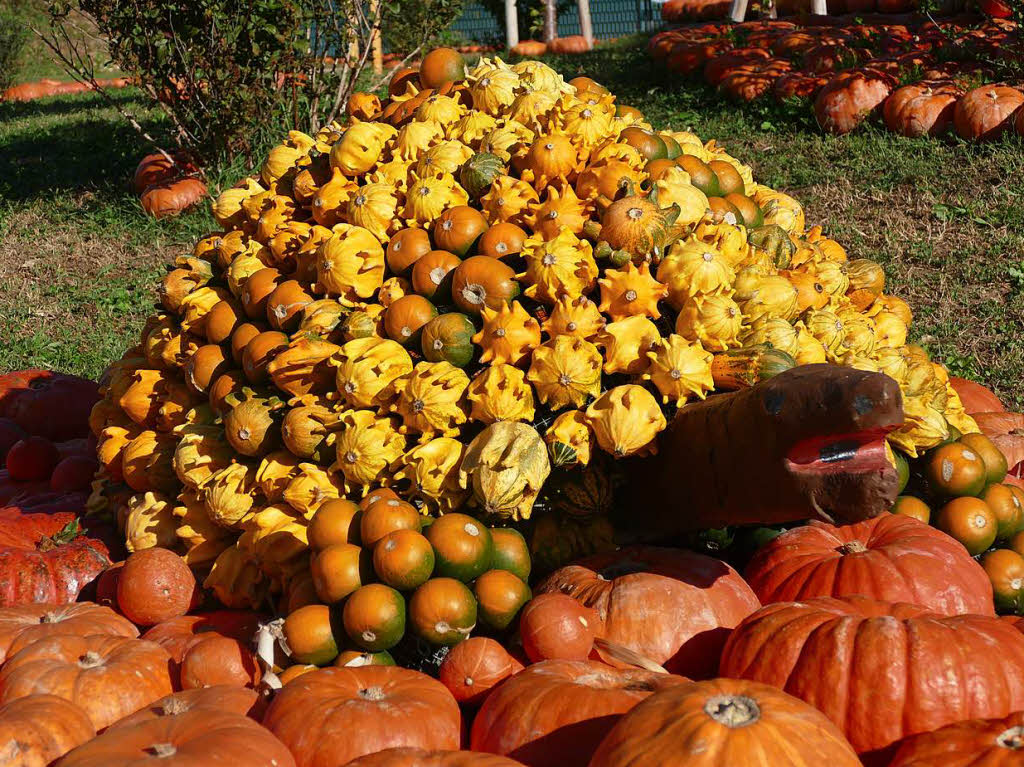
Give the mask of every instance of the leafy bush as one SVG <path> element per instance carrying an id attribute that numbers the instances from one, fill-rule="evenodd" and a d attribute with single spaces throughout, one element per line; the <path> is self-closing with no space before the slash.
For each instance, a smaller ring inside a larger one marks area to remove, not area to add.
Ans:
<path id="1" fill-rule="evenodd" d="M 28 39 L 28 30 L 20 16 L 0 7 L 0 90 L 6 89 L 13 84 L 20 67 L 22 54 Z"/>
<path id="2" fill-rule="evenodd" d="M 278 135 L 283 126 L 314 132 L 340 115 L 357 83 L 373 88 L 381 84 L 360 79 L 371 58 L 371 41 L 382 32 L 396 31 L 412 49 L 444 29 L 461 10 L 463 0 L 180 0 L 55 0 L 52 10 L 49 43 L 67 67 L 81 79 L 91 80 L 97 64 L 66 32 L 69 15 L 84 14 L 108 42 L 111 61 L 132 75 L 169 116 L 173 142 L 202 162 L 254 154 L 269 137 Z"/>
<path id="3" fill-rule="evenodd" d="M 432 47 L 442 41 L 443 34 L 451 24 L 462 13 L 466 0 L 420 0 L 416 2 L 402 2 L 386 9 L 383 22 L 384 38 L 390 50 L 400 54 L 409 54 L 421 46 Z"/>

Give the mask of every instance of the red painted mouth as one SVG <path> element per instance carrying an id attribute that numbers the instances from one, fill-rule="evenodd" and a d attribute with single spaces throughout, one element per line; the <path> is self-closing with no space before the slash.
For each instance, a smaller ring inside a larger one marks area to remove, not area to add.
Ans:
<path id="1" fill-rule="evenodd" d="M 787 454 L 786 465 L 791 472 L 800 473 L 835 474 L 863 474 L 892 468 L 885 451 L 885 437 L 889 429 L 880 428 L 873 430 L 841 435 L 829 435 L 807 439 L 796 444 Z"/>

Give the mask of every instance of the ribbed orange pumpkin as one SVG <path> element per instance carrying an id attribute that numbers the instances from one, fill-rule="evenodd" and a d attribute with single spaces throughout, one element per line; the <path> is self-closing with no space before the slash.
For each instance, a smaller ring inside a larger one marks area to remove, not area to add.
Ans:
<path id="1" fill-rule="evenodd" d="M 585 767 L 594 751 L 617 719 L 653 692 L 686 682 L 682 677 L 639 670 L 620 670 L 592 661 L 553 661 L 534 664 L 504 682 L 488 696 L 473 723 L 470 740 L 472 749 L 508 756 L 532 767 Z"/>
<path id="2" fill-rule="evenodd" d="M 965 139 L 983 141 L 995 139 L 1008 130 L 1012 130 L 1013 116 L 1024 104 L 1024 92 L 1014 88 L 1002 85 L 984 85 L 969 92 L 957 102 L 954 115 L 954 124 L 958 135 Z"/>
<path id="3" fill-rule="evenodd" d="M 415 748 L 392 748 L 362 757 L 349 763 L 346 767 L 521 767 L 521 763 L 496 755 L 465 751 L 431 751 Z"/>
<path id="4" fill-rule="evenodd" d="M 95 737 L 95 729 L 87 714 L 77 705 L 57 696 L 45 694 L 37 694 L 17 699 L 0 707 L 0 763 L 14 767 L 47 767 L 73 748 Z"/>
<path id="5" fill-rule="evenodd" d="M 421 673 L 390 665 L 325 669 L 305 674 L 293 680 L 278 693 L 268 708 L 262 724 L 288 746 L 300 767 L 332 767 L 346 764 L 353 759 L 389 748 L 404 746 L 432 749 L 458 750 L 460 746 L 461 715 L 456 701 L 441 683 Z"/>
<path id="6" fill-rule="evenodd" d="M 459 703 L 480 705 L 494 687 L 506 679 L 523 670 L 523 665 L 511 655 L 499 642 L 487 637 L 472 637 L 452 648 L 438 670 L 439 679 L 448 689 Z"/>
<path id="7" fill-rule="evenodd" d="M 557 591 L 567 594 L 596 609 L 601 618 L 604 638 L 633 650 L 676 673 L 702 678 L 716 676 L 719 653 L 731 629 L 760 606 L 756 596 L 738 574 L 724 562 L 683 550 L 641 546 L 634 546 L 588 558 L 554 572 L 536 588 L 538 594 Z"/>
<path id="8" fill-rule="evenodd" d="M 942 617 L 915 605 L 881 602 L 860 596 L 841 599 L 825 598 L 768 605 L 746 619 L 733 631 L 722 653 L 721 672 L 724 676 L 756 680 L 781 688 L 819 709 L 841 728 L 858 753 L 880 752 L 908 735 L 924 732 L 967 718 L 1004 716 L 1024 708 L 1024 637 L 1011 623 L 992 617 L 973 615 Z M 884 673 L 865 673 L 865 669 L 884 669 Z"/>
<path id="9" fill-rule="evenodd" d="M 620 720 L 601 744 L 589 767 L 620 767 L 627 764 L 642 764 L 646 767 L 713 767 L 742 764 L 751 767 L 816 767 L 821 764 L 836 767 L 859 767 L 860 761 L 842 734 L 823 714 L 796 698 L 764 684 L 730 679 L 715 679 L 704 682 L 680 685 L 658 692 L 641 702 Z"/>
<path id="10" fill-rule="evenodd" d="M 764 546 L 749 563 L 743 576 L 763 603 L 794 601 L 815 597 L 860 595 L 888 601 L 918 604 L 941 615 L 969 613 L 993 615 L 992 588 L 984 571 L 958 542 L 936 529 L 904 515 L 886 514 L 852 525 L 837 527 L 816 521 L 783 533 Z"/>
<path id="11" fill-rule="evenodd" d="M 66 605 L 34 604 L 0 609 L 0 664 L 9 656 L 36 640 L 59 634 L 74 634 L 83 635 L 106 634 L 118 636 L 138 637 L 138 630 L 127 620 L 108 608 L 89 603 L 75 603 Z"/>
<path id="12" fill-rule="evenodd" d="M 1016 712 L 1002 719 L 975 719 L 954 723 L 931 732 L 913 736 L 902 742 L 889 767 L 981 767 L 1013 767 L 1021 763 L 1024 750 L 1024 712 Z"/>

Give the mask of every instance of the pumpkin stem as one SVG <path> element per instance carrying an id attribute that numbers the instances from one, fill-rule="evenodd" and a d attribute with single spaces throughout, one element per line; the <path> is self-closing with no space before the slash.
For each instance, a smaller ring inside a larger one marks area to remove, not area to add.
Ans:
<path id="1" fill-rule="evenodd" d="M 172 743 L 157 743 L 152 745 L 150 749 L 155 756 L 159 758 L 168 758 L 173 756 L 177 753 L 176 748 Z"/>
<path id="2" fill-rule="evenodd" d="M 840 546 L 837 550 L 841 555 L 845 555 L 857 553 L 863 553 L 869 550 L 863 542 L 855 540 L 856 541 L 851 541 Z"/>
<path id="3" fill-rule="evenodd" d="M 750 697 L 739 695 L 723 695 L 710 698 L 704 706 L 704 711 L 711 719 L 724 726 L 735 729 L 755 723 L 760 719 L 761 714 L 758 704 Z"/>
<path id="4" fill-rule="evenodd" d="M 192 708 L 187 701 L 175 697 L 171 697 L 163 702 L 161 709 L 162 715 L 171 716 L 184 713 Z"/>
<path id="5" fill-rule="evenodd" d="M 80 657 L 78 664 L 80 668 L 86 669 L 98 667 L 103 664 L 103 659 L 101 655 L 94 651 L 90 650 Z"/>
<path id="6" fill-rule="evenodd" d="M 1007 729 L 996 737 L 996 744 L 1001 747 L 1012 750 L 1019 750 L 1024 749 L 1024 727 L 1016 726 Z"/>
<path id="7" fill-rule="evenodd" d="M 383 689 L 379 687 L 370 687 L 359 690 L 358 695 L 365 700 L 378 701 L 383 700 L 385 696 Z"/>
<path id="8" fill-rule="evenodd" d="M 45 613 L 40 617 L 39 622 L 41 624 L 50 624 L 60 622 L 61 618 L 59 614 L 55 611 L 50 611 Z"/>

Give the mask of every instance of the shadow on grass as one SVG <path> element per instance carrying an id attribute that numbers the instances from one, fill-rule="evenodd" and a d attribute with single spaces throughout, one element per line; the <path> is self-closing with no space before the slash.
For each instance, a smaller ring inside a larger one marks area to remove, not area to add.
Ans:
<path id="1" fill-rule="evenodd" d="M 86 109 L 107 107 L 110 103 L 123 107 L 139 103 L 140 93 L 137 89 L 131 88 L 111 91 L 109 101 L 99 94 L 87 92 L 54 96 L 30 101 L 23 101 L 0 102 L 0 122 L 13 120 L 51 115 L 73 114 Z"/>

